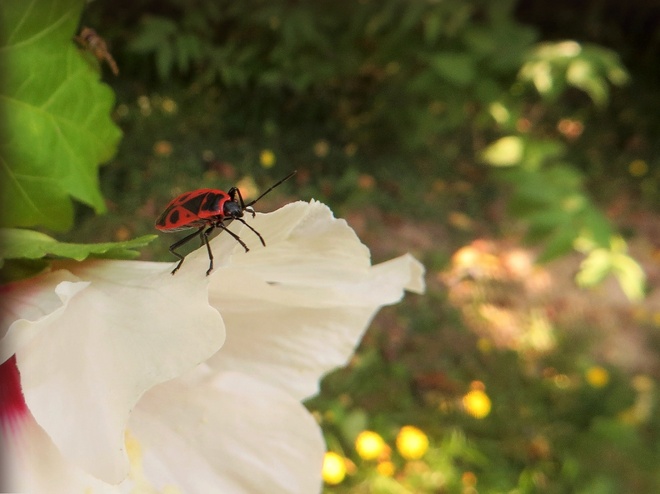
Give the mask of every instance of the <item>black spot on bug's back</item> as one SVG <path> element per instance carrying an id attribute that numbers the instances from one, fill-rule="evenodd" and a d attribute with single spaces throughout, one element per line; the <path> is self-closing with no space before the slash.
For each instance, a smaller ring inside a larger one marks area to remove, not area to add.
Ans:
<path id="1" fill-rule="evenodd" d="M 178 223 L 180 216 L 179 211 L 175 209 L 175 210 L 172 211 L 169 217 L 169 220 L 170 224 L 174 224 Z"/>
<path id="2" fill-rule="evenodd" d="M 200 210 L 202 204 L 205 198 L 209 194 L 204 194 L 202 195 L 194 196 L 186 200 L 179 205 L 192 213 L 196 215 Z"/>
<path id="3" fill-rule="evenodd" d="M 212 213 L 221 213 L 220 208 L 220 202 L 227 197 L 225 194 L 217 193 L 210 193 L 206 195 L 205 200 L 201 205 L 199 210 Z"/>

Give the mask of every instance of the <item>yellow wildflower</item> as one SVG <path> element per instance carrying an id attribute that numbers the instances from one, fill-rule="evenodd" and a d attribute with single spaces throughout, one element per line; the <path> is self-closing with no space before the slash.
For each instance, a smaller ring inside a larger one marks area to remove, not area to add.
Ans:
<path id="1" fill-rule="evenodd" d="M 402 457 L 408 460 L 415 460 L 420 458 L 428 451 L 429 441 L 425 433 L 418 428 L 413 426 L 403 426 L 396 438 L 396 445 L 398 450 Z"/>
<path id="2" fill-rule="evenodd" d="M 324 458 L 322 473 L 323 480 L 330 485 L 336 485 L 340 483 L 344 480 L 346 473 L 346 468 L 344 458 L 338 454 L 333 452 L 326 452 Z"/>
<path id="3" fill-rule="evenodd" d="M 386 447 L 385 441 L 383 439 L 378 433 L 366 430 L 360 433 L 357 437 L 355 443 L 355 449 L 360 457 L 365 460 L 372 460 L 377 458 L 382 454 Z"/>

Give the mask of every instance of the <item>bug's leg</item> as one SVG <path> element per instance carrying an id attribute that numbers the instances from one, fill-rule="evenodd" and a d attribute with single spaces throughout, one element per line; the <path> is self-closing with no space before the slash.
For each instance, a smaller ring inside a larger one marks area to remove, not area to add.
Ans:
<path id="1" fill-rule="evenodd" d="M 229 195 L 232 201 L 236 201 L 236 196 L 238 196 L 238 201 L 242 209 L 247 212 L 252 214 L 252 217 L 255 217 L 256 214 L 252 207 L 246 206 L 243 198 L 239 188 L 233 186 L 228 192 Z"/>
<path id="2" fill-rule="evenodd" d="M 252 227 L 241 218 L 236 218 L 236 220 L 242 223 L 252 231 L 258 236 L 263 246 L 266 246 L 266 244 L 261 234 Z"/>
<path id="3" fill-rule="evenodd" d="M 169 251 L 175 256 L 179 258 L 179 262 L 172 272 L 171 274 L 174 275 L 180 268 L 184 261 L 184 256 L 175 251 L 177 249 L 188 242 L 193 238 L 201 233 L 205 227 L 201 227 L 201 228 L 176 242 L 169 247 Z"/>
<path id="4" fill-rule="evenodd" d="M 202 239 L 202 243 L 206 245 L 210 263 L 209 268 L 206 273 L 207 276 L 212 272 L 213 268 L 213 255 L 210 246 L 208 238 L 210 234 L 216 227 L 215 225 L 211 225 L 207 230 L 200 234 L 200 238 Z"/>
<path id="5" fill-rule="evenodd" d="M 240 238 L 240 237 L 233 232 L 228 229 L 221 221 L 220 221 L 215 224 L 216 227 L 220 228 L 225 231 L 233 237 L 238 243 L 242 245 L 245 250 L 246 253 L 249 252 L 249 248 L 247 246 Z M 238 220 L 242 221 L 239 217 Z"/>

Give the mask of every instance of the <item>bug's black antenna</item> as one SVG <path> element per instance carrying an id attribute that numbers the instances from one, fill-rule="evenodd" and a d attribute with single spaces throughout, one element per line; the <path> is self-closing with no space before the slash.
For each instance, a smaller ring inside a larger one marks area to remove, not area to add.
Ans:
<path id="1" fill-rule="evenodd" d="M 259 196 L 259 197 L 252 201 L 246 204 L 245 203 L 245 208 L 249 207 L 253 205 L 271 191 L 275 188 L 280 185 L 287 180 L 297 173 L 297 170 L 294 170 L 294 171 L 273 185 Z"/>

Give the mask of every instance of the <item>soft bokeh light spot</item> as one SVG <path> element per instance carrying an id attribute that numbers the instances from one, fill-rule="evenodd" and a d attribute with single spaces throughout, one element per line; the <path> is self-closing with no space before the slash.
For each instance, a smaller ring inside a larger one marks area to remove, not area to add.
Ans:
<path id="1" fill-rule="evenodd" d="M 276 161 L 276 155 L 271 149 L 265 149 L 260 152 L 260 163 L 262 167 L 267 169 L 271 168 L 275 165 Z"/>
<path id="2" fill-rule="evenodd" d="M 570 387 L 571 383 L 571 379 L 565 374 L 558 374 L 553 377 L 553 382 L 557 388 L 562 389 L 566 389 Z"/>
<path id="3" fill-rule="evenodd" d="M 397 434 L 396 443 L 397 449 L 403 458 L 410 460 L 416 460 L 422 458 L 427 451 L 429 446 L 429 440 L 427 436 L 423 431 L 416 427 L 408 425 L 401 428 L 398 435 Z"/>
<path id="4" fill-rule="evenodd" d="M 386 449 L 386 444 L 382 437 L 378 433 L 366 430 L 360 433 L 355 440 L 355 447 L 356 451 L 361 458 L 365 460 L 372 460 L 380 457 Z"/>
<path id="5" fill-rule="evenodd" d="M 327 140 L 321 139 L 316 142 L 313 147 L 314 154 L 318 157 L 323 158 L 327 156 L 330 150 L 330 146 Z"/>
<path id="6" fill-rule="evenodd" d="M 462 400 L 463 408 L 468 414 L 477 419 L 482 419 L 489 415 L 492 405 L 489 396 L 481 389 L 473 389 L 463 396 Z"/>
<path id="7" fill-rule="evenodd" d="M 374 188 L 376 184 L 376 180 L 372 175 L 368 174 L 360 174 L 358 178 L 357 183 L 358 187 L 363 190 L 370 190 Z"/>
<path id="8" fill-rule="evenodd" d="M 648 165 L 645 160 L 640 159 L 636 159 L 631 162 L 628 167 L 630 175 L 634 177 L 641 177 L 647 174 L 649 169 Z"/>
<path id="9" fill-rule="evenodd" d="M 474 473 L 470 471 L 467 471 L 462 474 L 461 479 L 462 483 L 467 487 L 474 487 L 477 483 L 477 477 Z"/>
<path id="10" fill-rule="evenodd" d="M 137 98 L 137 104 L 140 110 L 140 113 L 145 117 L 150 115 L 152 110 L 151 105 L 151 103 L 149 97 L 145 95 L 142 95 Z"/>
<path id="11" fill-rule="evenodd" d="M 557 128 L 561 134 L 565 136 L 568 140 L 574 140 L 581 136 L 584 130 L 584 126 L 582 122 L 577 120 L 569 119 L 562 119 L 557 123 Z"/>
<path id="12" fill-rule="evenodd" d="M 330 485 L 336 485 L 341 483 L 344 479 L 346 475 L 346 468 L 344 458 L 338 454 L 333 452 L 327 452 L 324 457 L 322 471 L 322 475 L 324 482 Z"/>
<path id="13" fill-rule="evenodd" d="M 609 373 L 606 369 L 600 366 L 593 366 L 586 370 L 585 376 L 587 383 L 591 386 L 595 388 L 602 388 L 606 386 L 609 382 L 610 378 Z"/>
<path id="14" fill-rule="evenodd" d="M 172 143 L 166 140 L 159 140 L 154 143 L 153 147 L 153 151 L 156 156 L 163 157 L 167 157 L 171 155 L 173 150 L 173 146 Z"/>
<path id="15" fill-rule="evenodd" d="M 238 181 L 236 185 L 240 192 L 242 196 L 246 201 L 250 198 L 256 197 L 258 193 L 258 188 L 253 178 L 248 176 Z"/>
<path id="16" fill-rule="evenodd" d="M 176 112 L 178 108 L 177 104 L 173 99 L 165 97 L 162 101 L 161 106 L 164 112 L 170 114 L 176 113 Z"/>
<path id="17" fill-rule="evenodd" d="M 383 461 L 379 462 L 376 468 L 377 472 L 382 476 L 389 477 L 393 476 L 396 469 L 394 463 L 390 461 Z"/>

